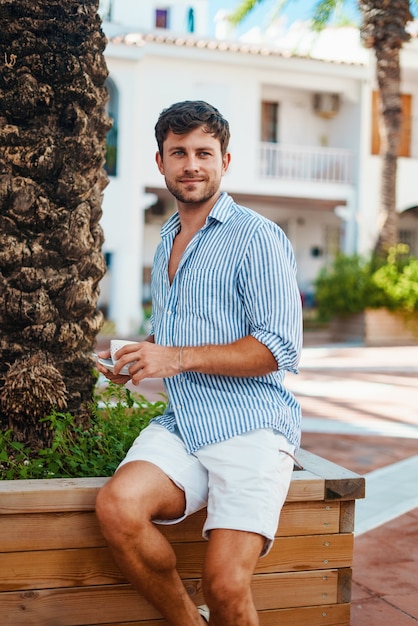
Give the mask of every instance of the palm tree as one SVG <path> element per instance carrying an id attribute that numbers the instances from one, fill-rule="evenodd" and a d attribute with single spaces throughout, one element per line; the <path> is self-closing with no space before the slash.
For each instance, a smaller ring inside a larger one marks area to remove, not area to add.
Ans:
<path id="1" fill-rule="evenodd" d="M 362 15 L 361 35 L 364 46 L 374 49 L 376 60 L 376 74 L 380 98 L 379 119 L 380 137 L 381 135 L 380 152 L 382 163 L 380 197 L 380 226 L 375 248 L 377 254 L 385 254 L 389 248 L 398 242 L 398 215 L 396 209 L 396 192 L 397 156 L 400 139 L 402 115 L 400 85 L 401 74 L 400 65 L 400 53 L 403 43 L 409 40 L 410 36 L 406 29 L 407 23 L 413 19 L 411 8 L 418 8 L 418 0 L 358 0 L 358 5 Z M 313 24 L 316 29 L 321 29 L 327 24 L 337 8 L 343 4 L 345 0 L 319 0 L 313 12 Z M 235 24 L 241 22 L 261 0 L 243 0 L 230 19 Z M 287 0 L 277 0 L 279 8 L 287 4 Z"/>
<path id="2" fill-rule="evenodd" d="M 397 158 L 400 139 L 402 116 L 400 84 L 401 79 L 400 54 L 403 43 L 409 40 L 410 36 L 405 27 L 413 19 L 409 0 L 392 0 L 388 3 L 384 0 L 359 0 L 359 6 L 362 14 L 361 37 L 365 46 L 374 50 L 376 59 L 376 75 L 380 97 L 379 116 L 379 123 L 381 143 L 380 153 L 382 161 L 380 193 L 380 206 L 381 224 L 375 248 L 376 253 L 385 255 L 390 247 L 395 246 L 398 241 L 398 214 L 396 210 L 396 194 Z"/>
<path id="3" fill-rule="evenodd" d="M 53 409 L 71 412 L 82 424 L 89 422 L 95 378 L 91 354 L 102 323 L 102 316 L 97 307 L 100 281 L 106 269 L 102 252 L 103 234 L 100 224 L 102 192 L 108 180 L 103 169 L 106 133 L 110 129 L 105 107 L 107 96 L 105 85 L 107 70 L 103 55 L 105 40 L 97 13 L 97 0 L 0 0 L 1 35 L 0 110 L 0 425 L 4 428 L 12 428 L 18 438 L 34 449 L 41 447 L 51 439 L 49 429 L 40 419 L 51 414 Z"/>

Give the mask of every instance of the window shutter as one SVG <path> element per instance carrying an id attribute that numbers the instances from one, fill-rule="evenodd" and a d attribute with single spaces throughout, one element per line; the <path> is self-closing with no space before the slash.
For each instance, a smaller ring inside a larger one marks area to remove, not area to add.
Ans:
<path id="1" fill-rule="evenodd" d="M 398 156 L 403 157 L 410 157 L 411 131 L 411 125 L 412 121 L 411 117 L 412 103 L 412 94 L 401 94 L 402 119 L 401 126 L 401 133 L 400 142 L 398 150 Z M 372 132 L 371 151 L 373 155 L 378 155 L 380 152 L 380 137 L 378 121 L 379 92 L 373 90 L 372 99 Z"/>

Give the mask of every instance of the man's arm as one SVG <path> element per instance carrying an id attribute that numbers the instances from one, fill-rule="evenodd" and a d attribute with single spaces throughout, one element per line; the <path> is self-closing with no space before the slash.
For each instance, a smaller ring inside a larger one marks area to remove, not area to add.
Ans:
<path id="1" fill-rule="evenodd" d="M 246 377 L 261 376 L 277 370 L 277 362 L 268 348 L 252 336 L 247 336 L 230 344 L 222 345 L 208 345 L 193 347 L 167 347 L 147 342 L 125 345 L 118 353 L 118 362 L 115 368 L 115 377 L 119 376 L 118 372 L 129 362 L 135 361 L 130 370 L 130 376 L 135 385 L 145 378 L 171 377 L 185 371 L 193 371 L 206 374 L 225 376 Z"/>
<path id="2" fill-rule="evenodd" d="M 193 371 L 206 374 L 243 377 L 261 376 L 277 370 L 277 362 L 270 350 L 263 344 L 250 335 L 231 344 L 221 345 L 211 345 L 196 347 L 183 347 L 182 352 L 182 371 Z"/>

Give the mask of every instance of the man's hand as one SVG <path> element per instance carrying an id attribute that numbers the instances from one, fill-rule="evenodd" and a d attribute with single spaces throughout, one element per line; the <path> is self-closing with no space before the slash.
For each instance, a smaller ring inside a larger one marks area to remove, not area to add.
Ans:
<path id="1" fill-rule="evenodd" d="M 113 375 L 109 370 L 99 363 L 98 368 L 108 379 L 116 383 L 125 384 L 130 378 L 135 385 L 147 378 L 161 378 L 174 376 L 180 373 L 180 347 L 168 347 L 157 345 L 148 341 L 143 341 L 135 344 L 127 344 L 117 351 L 115 355 L 116 361 L 113 370 Z M 133 363 L 129 368 L 129 376 L 124 376 L 119 373 L 123 367 L 130 363 Z M 107 351 L 98 353 L 101 358 L 108 358 L 110 353 Z"/>
<path id="2" fill-rule="evenodd" d="M 126 384 L 129 380 L 131 376 L 125 375 L 120 374 L 116 375 L 112 372 L 104 365 L 97 360 L 96 361 L 96 369 L 102 373 L 107 379 L 116 384 L 120 384 L 122 385 Z M 110 359 L 110 350 L 105 351 L 101 351 L 96 355 L 102 359 Z"/>

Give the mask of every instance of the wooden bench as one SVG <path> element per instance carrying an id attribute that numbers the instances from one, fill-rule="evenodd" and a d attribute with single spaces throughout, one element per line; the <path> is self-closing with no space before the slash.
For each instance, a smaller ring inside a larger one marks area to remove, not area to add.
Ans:
<path id="1" fill-rule="evenodd" d="M 106 479 L 99 478 L 0 481 L 0 624 L 7 626 L 69 626 L 105 624 L 109 626 L 162 626 L 166 623 L 150 605 L 132 589 L 118 570 L 99 530 L 94 511 L 96 492 Z M 297 457 L 304 469 L 294 471 L 290 489 L 282 513 L 274 547 L 266 557 L 260 559 L 253 579 L 253 591 L 261 626 L 349 626 L 355 499 L 364 497 L 365 479 L 308 452 L 301 450 Z M 204 514 L 203 510 L 176 526 L 164 528 L 163 532 L 173 545 L 178 558 L 178 567 L 187 589 L 196 604 L 204 603 L 200 575 L 206 544 L 201 535 Z"/>

